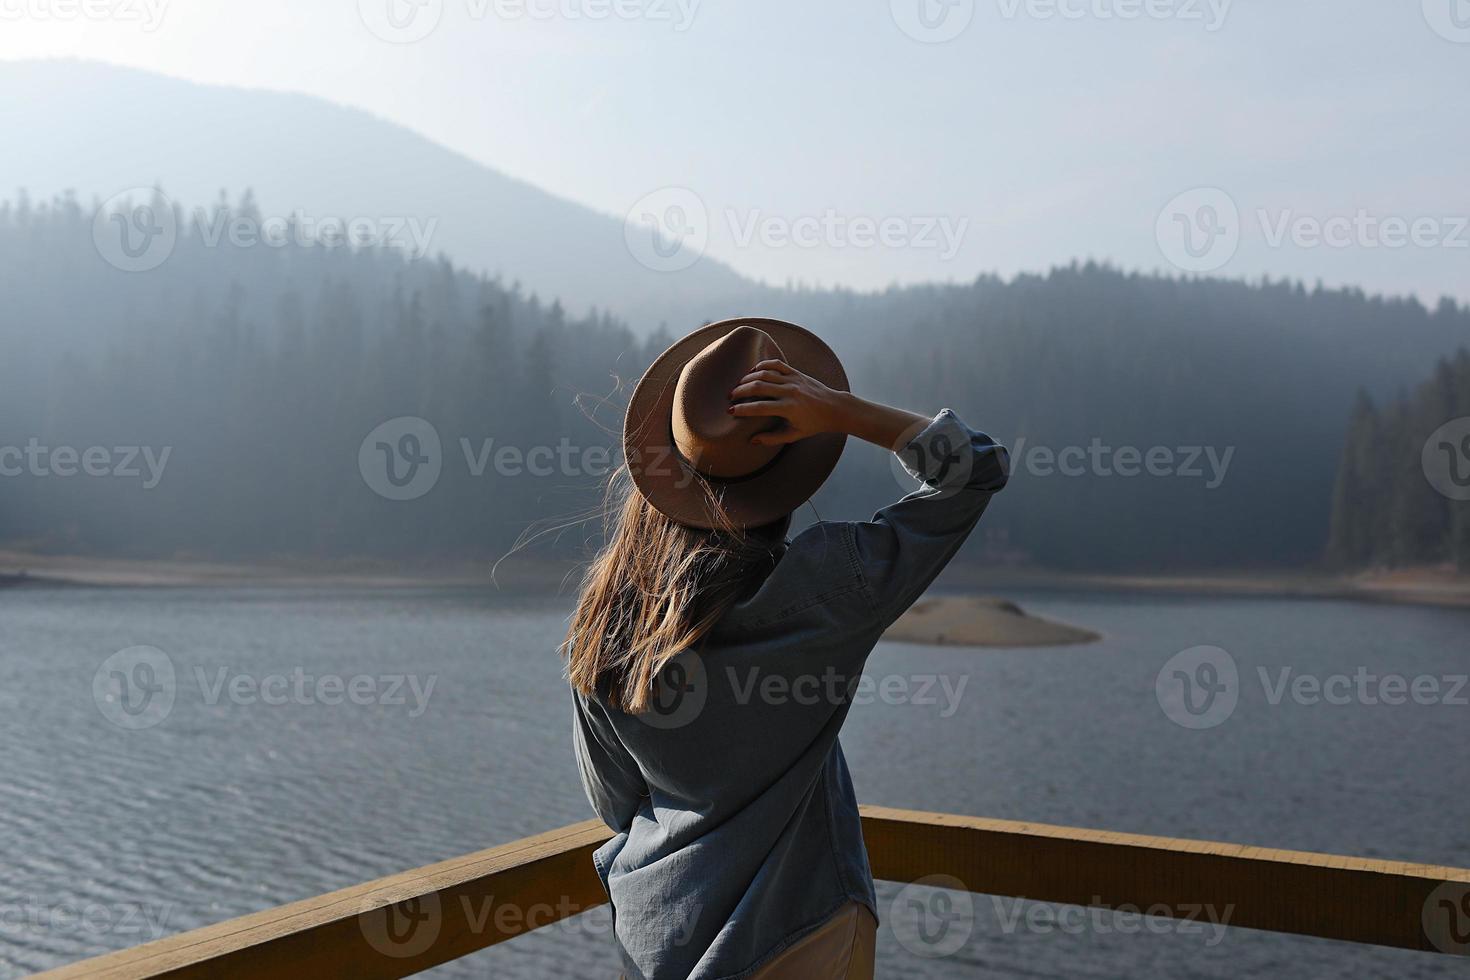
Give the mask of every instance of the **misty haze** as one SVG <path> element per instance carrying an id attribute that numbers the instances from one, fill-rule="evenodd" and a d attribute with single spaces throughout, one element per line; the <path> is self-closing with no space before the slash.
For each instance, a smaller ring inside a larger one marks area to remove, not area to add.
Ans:
<path id="1" fill-rule="evenodd" d="M 573 730 L 579 623 L 594 621 L 621 658 L 597 683 L 615 690 L 669 624 L 713 602 L 724 618 L 691 646 L 796 660 L 827 640 L 794 624 L 825 610 L 846 629 L 940 532 L 927 525 L 888 551 L 862 543 L 898 499 L 985 497 L 942 559 L 873 633 L 877 645 L 835 692 L 837 718 L 872 875 L 878 976 L 1451 977 L 1470 948 L 1470 842 L 1461 767 L 1470 710 L 1470 206 L 1464 182 L 1470 15 L 1457 0 L 1388 5 L 891 0 L 869 5 L 338 0 L 324 4 L 25 0 L 0 18 L 0 727 L 0 976 L 492 976 L 689 976 L 682 947 L 729 913 L 697 976 L 811 976 L 795 921 L 779 945 L 739 934 L 772 908 L 716 910 L 732 867 L 716 798 L 680 808 L 659 779 L 702 734 L 727 676 L 753 727 L 722 730 L 698 775 L 735 774 L 775 753 L 804 688 L 740 673 L 712 652 L 655 707 L 655 749 L 598 731 L 638 760 L 599 774 Z M 786 342 L 763 384 L 809 386 L 831 427 L 806 433 L 798 395 L 696 391 L 694 336 Z M 723 439 L 747 402 L 785 397 L 762 430 L 792 438 L 734 475 L 684 451 L 704 394 Z M 726 527 L 722 508 L 833 434 L 847 442 L 794 507 Z M 671 466 L 711 492 L 716 520 L 687 520 L 631 459 L 640 379 Z M 717 547 L 737 555 L 777 517 L 768 567 L 724 598 L 735 559 L 701 579 L 687 610 L 657 605 Z M 685 941 L 648 953 L 628 890 L 660 873 L 661 916 L 687 916 Z M 765 615 L 739 613 L 826 528 L 851 528 Z M 785 780 L 826 785 L 794 763 L 777 779 L 729 788 L 745 833 Z M 597 778 L 633 780 L 635 817 L 612 820 Z M 617 552 L 624 489 L 656 528 Z M 605 570 L 614 577 L 621 618 L 588 613 Z M 790 828 L 827 805 L 819 793 L 771 822 Z M 634 866 L 697 826 L 687 850 Z M 645 579 L 672 541 L 692 551 Z M 841 858 L 841 804 L 825 818 Z"/>

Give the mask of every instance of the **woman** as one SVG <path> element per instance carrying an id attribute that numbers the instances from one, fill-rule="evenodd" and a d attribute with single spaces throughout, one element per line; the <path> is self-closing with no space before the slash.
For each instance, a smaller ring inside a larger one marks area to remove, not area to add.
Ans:
<path id="1" fill-rule="evenodd" d="M 574 739 L 584 787 L 597 814 L 617 833 L 594 857 L 610 898 L 623 968 L 629 978 L 871 977 L 877 912 L 854 791 L 837 737 L 866 658 L 883 632 L 924 590 L 955 553 L 1007 476 L 1006 451 L 944 410 L 931 420 L 850 394 L 843 368 L 825 343 L 801 327 L 775 320 L 742 319 L 710 324 L 673 345 L 650 366 L 630 402 L 623 434 L 629 486 L 606 545 L 588 571 L 564 647 L 575 704 Z M 927 484 L 863 523 L 819 522 L 785 542 L 791 514 L 831 474 L 849 434 L 892 450 Z"/>

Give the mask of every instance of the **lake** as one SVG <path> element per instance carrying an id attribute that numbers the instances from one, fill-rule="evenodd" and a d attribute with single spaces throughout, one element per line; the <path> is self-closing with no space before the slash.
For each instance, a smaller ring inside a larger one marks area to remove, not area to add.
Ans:
<path id="1" fill-rule="evenodd" d="M 570 600 L 487 594 L 476 590 L 91 589 L 0 589 L 0 855 L 0 976 L 14 976 L 513 840 L 589 817 L 569 747 L 570 704 L 555 651 Z M 1470 867 L 1470 802 L 1464 769 L 1470 690 L 1450 690 L 1470 669 L 1470 612 L 1348 602 L 1008 592 L 1026 610 L 1100 631 L 1101 643 L 1060 649 L 984 650 L 880 644 L 867 671 L 897 692 L 854 707 L 843 739 L 863 803 Z M 1215 977 L 1464 976 L 1454 958 L 1121 915 L 1070 916 L 1056 907 L 973 896 L 958 950 L 924 948 L 906 922 L 898 887 L 880 882 L 879 976 L 926 977 Z M 440 977 L 615 976 L 605 908 L 432 971 Z M 1234 710 L 1198 729 L 1155 689 L 1159 674 L 1176 654 L 1202 645 L 1226 650 L 1240 680 Z M 1435 680 L 1436 697 L 1381 698 L 1388 675 Z M 130 701 L 119 677 L 157 697 Z"/>

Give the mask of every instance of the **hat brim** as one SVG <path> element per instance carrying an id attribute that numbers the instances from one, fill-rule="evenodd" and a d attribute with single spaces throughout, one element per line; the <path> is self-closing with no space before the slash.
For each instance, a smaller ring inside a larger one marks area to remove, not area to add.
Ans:
<path id="1" fill-rule="evenodd" d="M 815 334 L 795 324 L 768 318 L 744 317 L 724 320 L 700 328 L 673 344 L 652 363 L 636 387 L 624 418 L 623 449 L 635 487 L 655 508 L 678 523 L 701 528 L 719 527 L 699 480 L 705 480 L 714 488 L 726 515 L 737 526 L 752 527 L 768 524 L 791 514 L 820 487 L 835 467 L 846 443 L 845 433 L 820 434 L 786 445 L 772 462 L 752 476 L 723 481 L 701 476 L 674 450 L 671 421 L 676 385 L 684 365 L 709 345 L 741 325 L 762 329 L 776 341 L 789 365 L 834 390 L 849 391 L 848 377 L 834 351 Z"/>

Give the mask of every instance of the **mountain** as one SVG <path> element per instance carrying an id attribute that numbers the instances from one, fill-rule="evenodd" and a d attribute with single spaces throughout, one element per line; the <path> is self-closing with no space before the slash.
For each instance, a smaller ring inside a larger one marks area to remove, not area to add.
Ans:
<path id="1" fill-rule="evenodd" d="M 615 429 L 620 405 L 612 378 L 631 378 L 676 334 L 701 321 L 746 313 L 791 318 L 829 338 L 861 393 L 921 410 L 949 406 L 1015 449 L 1015 477 L 971 550 L 989 558 L 1086 569 L 1298 565 L 1322 560 L 1339 462 L 1359 389 L 1382 405 L 1470 339 L 1470 309 L 1294 283 L 1173 278 L 1076 263 L 1040 274 L 860 293 L 754 285 L 707 258 L 675 276 L 652 271 L 632 259 L 620 219 L 596 214 L 481 166 L 372 116 L 298 96 L 205 87 L 81 62 L 0 64 L 0 83 L 27 94 L 0 107 L 9 140 L 0 161 L 0 183 L 32 188 L 0 205 L 0 453 L 29 445 L 175 447 L 168 479 L 150 491 L 125 480 L 57 480 L 34 473 L 0 481 L 0 540 L 75 551 L 169 554 L 192 548 L 223 557 L 257 553 L 479 555 L 501 551 L 531 522 L 586 505 L 595 489 L 590 475 L 508 476 L 466 457 L 462 445 L 608 447 L 607 433 L 579 418 L 573 395 L 608 396 L 599 419 Z M 309 216 L 437 219 L 431 250 L 449 256 L 415 260 L 378 248 L 247 247 L 212 234 L 301 209 Z M 445 478 L 415 507 L 370 492 L 356 456 L 365 434 L 394 416 L 421 416 L 443 432 Z M 201 214 L 154 269 L 128 271 L 111 213 L 98 218 L 91 201 L 132 185 L 139 205 L 156 179 L 169 193 L 152 214 Z M 864 516 L 904 485 L 882 452 L 854 444 L 816 502 L 819 515 Z M 1369 557 L 1355 543 L 1339 561 Z"/>
<path id="2" fill-rule="evenodd" d="M 502 174 L 384 119 L 309 96 L 204 85 L 91 61 L 0 61 L 0 91 L 25 94 L 0 101 L 0 130 L 9 135 L 0 161 L 0 197 L 24 189 L 39 200 L 72 189 L 85 207 L 132 187 L 142 193 L 156 184 L 180 207 L 208 206 L 224 188 L 234 196 L 250 189 L 266 215 L 287 215 L 300 209 L 310 216 L 414 221 L 429 234 L 430 254 L 446 253 L 464 268 L 499 275 L 544 298 L 557 297 L 571 310 L 611 309 L 637 328 L 696 322 L 714 308 L 743 308 L 764 290 L 707 256 L 677 274 L 655 271 L 637 262 L 625 242 L 623 216 L 604 215 Z"/>
<path id="3" fill-rule="evenodd" d="M 91 215 L 74 199 L 0 205 L 0 482 L 0 539 L 7 545 L 91 554 L 249 556 L 280 554 L 490 558 L 538 522 L 571 517 L 594 505 L 618 427 L 625 387 L 671 338 L 661 330 L 643 337 L 609 315 L 578 316 L 439 259 L 409 261 L 393 250 L 239 247 L 184 234 L 156 269 L 129 272 L 100 260 Z M 867 296 L 810 291 L 782 293 L 779 312 L 816 326 L 841 352 L 855 389 L 873 398 L 929 411 L 948 406 L 1013 448 L 1013 479 L 970 548 L 972 557 L 1053 567 L 1108 569 L 1292 566 L 1320 561 L 1350 407 L 1360 385 L 1380 393 L 1423 376 L 1439 354 L 1470 338 L 1470 310 L 1290 284 L 1179 280 L 1131 274 L 1089 264 L 1004 281 L 987 276 L 968 286 L 916 287 Z M 913 486 L 884 453 L 854 442 L 807 517 L 862 517 Z M 548 547 L 575 547 L 595 526 L 549 536 Z M 426 483 L 409 499 L 386 473 L 392 459 L 397 476 Z M 224 222 L 252 215 L 249 198 L 216 214 Z"/>

